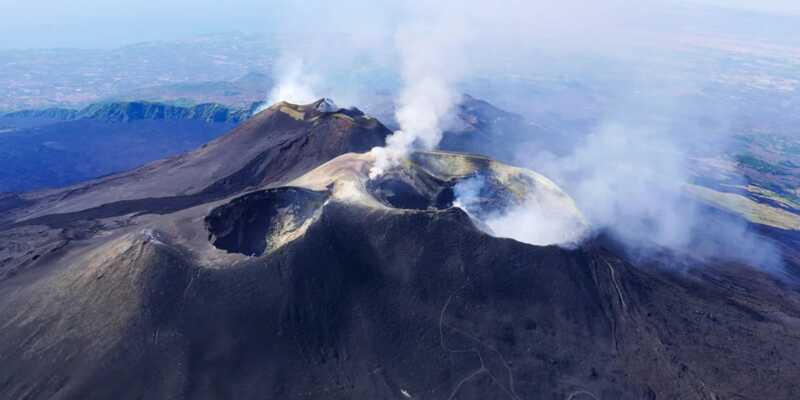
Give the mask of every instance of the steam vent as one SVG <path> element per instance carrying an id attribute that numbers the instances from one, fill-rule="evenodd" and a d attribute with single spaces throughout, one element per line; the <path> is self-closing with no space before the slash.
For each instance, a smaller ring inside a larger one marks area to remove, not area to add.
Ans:
<path id="1" fill-rule="evenodd" d="M 268 250 L 274 250 L 300 236 L 321 214 L 321 210 L 328 201 L 339 201 L 350 205 L 402 212 L 423 211 L 433 212 L 449 209 L 457 202 L 457 188 L 460 183 L 477 178 L 489 183 L 482 185 L 480 196 L 469 208 L 474 223 L 488 233 L 492 233 L 482 220 L 487 216 L 502 215 L 505 211 L 528 204 L 531 198 L 542 213 L 560 215 L 576 234 L 568 240 L 577 241 L 588 229 L 583 217 L 572 200 L 547 178 L 530 171 L 513 167 L 479 156 L 441 152 L 415 152 L 400 165 L 373 179 L 368 177 L 374 158 L 371 153 L 345 154 L 330 161 L 281 187 L 250 193 L 215 209 L 206 219 L 213 243 L 219 248 L 244 254 L 261 255 Z"/>
<path id="2" fill-rule="evenodd" d="M 660 399 L 798 399 L 800 293 L 790 285 L 742 265 L 694 257 L 647 260 L 629 254 L 612 236 L 592 231 L 573 200 L 544 176 L 482 156 L 444 151 L 415 152 L 371 180 L 375 146 L 383 146 L 391 131 L 375 118 L 324 99 L 305 106 L 281 102 L 259 112 L 228 133 L 188 153 L 70 187 L 0 196 L 0 399 L 463 399 L 655 400 Z M 558 221 L 565 235 L 540 242 L 520 239 L 503 231 L 512 222 L 532 229 L 548 218 Z M 785 245 L 787 259 L 793 260 L 798 246 Z M 479 133 L 461 132 L 460 146 Z M 520 211 L 538 218 L 516 218 Z"/>

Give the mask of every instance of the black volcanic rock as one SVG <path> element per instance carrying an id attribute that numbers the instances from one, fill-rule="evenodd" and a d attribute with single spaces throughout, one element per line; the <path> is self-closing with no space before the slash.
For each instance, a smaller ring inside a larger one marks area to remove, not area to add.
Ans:
<path id="1" fill-rule="evenodd" d="M 370 154 L 341 154 L 365 151 L 384 139 L 389 130 L 356 110 L 330 110 L 317 103 L 303 106 L 281 103 L 270 107 L 227 135 L 182 156 L 64 190 L 4 197 L 6 223 L 0 230 L 0 398 L 57 399 L 243 398 L 370 399 L 655 399 L 798 398 L 800 295 L 796 285 L 743 265 L 702 263 L 689 257 L 648 263 L 628 256 L 617 243 L 601 235 L 572 249 L 536 246 L 485 234 L 463 210 L 435 201 L 460 177 L 497 165 L 487 158 L 436 152 L 415 155 L 387 175 L 387 185 L 368 186 Z"/>
<path id="2" fill-rule="evenodd" d="M 230 123 L 211 123 L 199 120 L 133 120 L 125 122 L 110 122 L 91 119 L 78 119 L 70 121 L 51 123 L 33 128 L 16 130 L 0 135 L 0 192 L 14 192 L 71 185 L 113 173 L 137 167 L 152 161 L 187 151 L 219 136 L 236 126 Z"/>
<path id="3" fill-rule="evenodd" d="M 245 121 L 265 107 L 263 103 L 253 103 L 249 108 L 234 108 L 212 103 L 188 107 L 145 101 L 95 103 L 80 110 L 59 109 L 27 110 L 0 115 L 0 192 L 17 192 L 71 185 L 102 176 L 137 167 L 152 161 L 190 150 L 217 137 Z M 482 100 L 465 95 L 457 110 L 456 125 L 445 134 L 440 148 L 455 151 L 473 153 L 485 153 L 500 161 L 513 162 L 520 148 L 545 141 L 549 146 L 539 145 L 538 149 L 552 149 L 553 137 L 525 121 L 521 116 L 503 111 Z M 360 110 L 337 109 L 342 116 L 364 117 Z M 322 100 L 317 104 L 328 104 Z"/>
<path id="4" fill-rule="evenodd" d="M 503 110 L 486 101 L 464 93 L 449 115 L 440 143 L 436 147 L 443 150 L 485 155 L 497 160 L 514 164 L 530 156 L 531 151 L 547 151 L 559 154 L 569 150 L 566 146 L 570 142 L 558 132 L 527 120 L 525 116 Z M 387 124 L 390 129 L 395 130 L 400 128 L 395 118 L 396 104 L 386 96 L 381 96 L 369 111 Z"/>
<path id="5" fill-rule="evenodd" d="M 452 124 L 443 135 L 442 139 L 438 147 L 444 150 L 485 155 L 497 160 L 514 164 L 530 157 L 530 150 L 541 151 L 546 150 L 557 154 L 567 151 L 564 147 L 563 140 L 558 133 L 528 121 L 523 116 L 500 109 L 488 102 L 465 94 L 454 111 L 455 117 Z"/>
<path id="6" fill-rule="evenodd" d="M 476 230 L 460 210 L 402 213 L 364 209 L 336 202 L 325 205 L 320 218 L 297 240 L 265 256 L 241 260 L 235 267 L 209 268 L 195 264 L 182 247 L 156 233 L 132 234 L 108 242 L 85 264 L 54 263 L 35 281 L 13 295 L 2 295 L 2 317 L 11 322 L 0 334 L 3 366 L 0 377 L 4 397 L 57 398 L 314 398 L 401 398 L 405 395 L 437 399 L 534 398 L 568 398 L 575 394 L 612 399 L 759 397 L 791 399 L 799 394 L 794 383 L 799 347 L 783 319 L 798 317 L 795 294 L 763 277 L 740 278 L 732 271 L 693 273 L 690 279 L 653 266 L 633 266 L 597 242 L 572 251 L 493 238 Z M 747 291 L 741 293 L 708 283 L 721 281 Z"/>
<path id="7" fill-rule="evenodd" d="M 304 225 L 328 197 L 327 194 L 300 188 L 278 188 L 252 193 L 238 198 L 223 206 L 216 208 L 204 219 L 212 242 L 215 247 L 231 252 L 249 255 L 260 255 L 280 244 L 272 242 L 269 238 L 288 234 Z"/>
<path id="8" fill-rule="evenodd" d="M 203 104 L 192 107 L 181 107 L 157 103 L 139 102 L 93 104 L 81 110 L 55 109 L 20 111 L 0 116 L 0 192 L 18 192 L 44 188 L 65 186 L 140 166 L 149 162 L 187 151 L 218 137 L 250 117 L 258 104 L 246 109 L 235 109 L 216 104 Z"/>
<path id="9" fill-rule="evenodd" d="M 305 106 L 279 103 L 261 112 L 229 133 L 193 151 L 180 156 L 155 162 L 132 171 L 110 176 L 63 189 L 27 194 L 21 197 L 34 205 L 25 209 L 0 215 L 0 222 L 40 217 L 50 214 L 67 214 L 57 219 L 83 218 L 86 212 L 94 216 L 118 215 L 138 211 L 163 212 L 224 197 L 251 187 L 293 178 L 330 159 L 347 152 L 362 152 L 383 144 L 385 138 L 390 132 L 379 122 L 355 109 L 332 112 L 320 112 L 316 110 L 316 103 Z"/>

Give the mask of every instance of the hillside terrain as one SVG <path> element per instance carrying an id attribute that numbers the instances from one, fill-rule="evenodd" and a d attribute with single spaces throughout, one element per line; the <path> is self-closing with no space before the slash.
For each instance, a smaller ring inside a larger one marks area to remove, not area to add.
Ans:
<path id="1" fill-rule="evenodd" d="M 798 248 L 783 248 L 790 276 L 778 277 L 753 265 L 674 254 L 647 261 L 631 255 L 613 238 L 599 232 L 574 247 L 536 246 L 491 235 L 483 225 L 481 213 L 468 213 L 454 204 L 454 186 L 480 174 L 490 183 L 481 203 L 496 212 L 525 197 L 558 199 L 543 203 L 544 210 L 566 212 L 580 225 L 582 219 L 571 198 L 543 176 L 481 156 L 444 152 L 416 152 L 377 179 L 368 177 L 374 157 L 368 150 L 383 143 L 390 130 L 357 109 L 328 109 L 322 101 L 306 105 L 276 103 L 226 134 L 193 151 L 125 172 L 62 189 L 7 196 L 0 201 L 0 321 L 0 397 L 37 399 L 138 398 L 289 398 L 322 399 L 374 398 L 479 399 L 651 399 L 798 398 L 796 378 L 800 372 L 800 292 L 797 285 Z M 776 244 L 797 241 L 797 231 L 761 229 Z"/>
<path id="2" fill-rule="evenodd" d="M 205 104 L 189 107 L 147 102 L 118 102 L 93 104 L 79 110 L 63 109 L 26 110 L 0 115 L 0 192 L 16 192 L 63 186 L 136 167 L 155 160 L 189 150 L 217 137 L 250 117 L 257 104 L 241 109 L 214 104 Z"/>

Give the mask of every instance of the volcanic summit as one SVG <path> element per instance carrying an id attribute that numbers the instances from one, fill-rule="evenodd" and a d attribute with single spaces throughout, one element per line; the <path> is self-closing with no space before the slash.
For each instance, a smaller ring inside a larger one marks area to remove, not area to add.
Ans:
<path id="1" fill-rule="evenodd" d="M 391 132 L 374 118 L 324 99 L 308 105 L 276 103 L 226 135 L 191 152 L 130 171 L 63 189 L 20 194 L 2 199 L 0 231 L 0 397 L 17 399 L 158 398 L 391 399 L 677 399 L 800 398 L 796 382 L 800 369 L 800 294 L 792 285 L 745 265 L 710 265 L 705 261 L 684 258 L 680 274 L 666 261 L 646 261 L 628 256 L 617 242 L 603 235 L 585 235 L 591 229 L 572 199 L 546 177 L 481 156 L 443 151 L 415 152 L 376 179 L 369 179 L 373 147 L 382 145 Z M 530 202 L 566 220 L 576 233 L 572 246 L 538 246 L 494 235 L 485 225 L 487 216 Z M 459 207 L 457 186 L 471 179 L 480 179 L 484 188 L 471 207 Z"/>

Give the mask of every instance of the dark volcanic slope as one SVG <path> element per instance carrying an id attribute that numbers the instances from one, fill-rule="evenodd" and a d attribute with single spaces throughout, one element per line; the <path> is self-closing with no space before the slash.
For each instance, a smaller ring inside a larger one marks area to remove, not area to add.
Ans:
<path id="1" fill-rule="evenodd" d="M 53 123 L 42 127 L 21 130 L 0 135 L 0 192 L 17 192 L 71 185 L 120 171 L 125 171 L 165 157 L 188 151 L 233 129 L 236 124 L 223 122 L 208 122 L 197 120 L 137 120 L 122 123 L 83 119 L 73 121 Z"/>
<path id="2" fill-rule="evenodd" d="M 383 139 L 386 128 L 355 111 L 321 112 L 322 103 L 305 106 L 278 104 L 225 137 L 192 153 L 64 191 L 0 198 L 14 223 L 0 232 L 0 399 L 217 399 L 597 399 L 800 399 L 800 294 L 796 287 L 742 265 L 706 265 L 688 258 L 660 265 L 635 263 L 602 236 L 573 250 L 533 246 L 484 234 L 464 212 L 445 201 L 427 202 L 436 208 L 400 209 L 404 202 L 381 202 L 363 179 L 369 171 L 370 155 L 350 153 L 318 166 L 344 151 L 364 151 Z M 470 176 L 478 158 L 430 152 L 423 163 L 413 157 L 387 176 L 430 186 L 423 192 L 410 185 L 378 188 L 396 198 L 440 195 L 456 182 L 445 176 Z"/>
<path id="3" fill-rule="evenodd" d="M 191 107 L 184 107 L 158 103 L 140 102 L 95 103 L 80 110 L 60 109 L 29 110 L 0 115 L 0 192 L 20 192 L 67 186 L 138 167 L 150 162 L 191 150 L 222 135 L 250 117 L 254 108 L 232 108 L 216 104 L 203 104 Z"/>
<path id="4" fill-rule="evenodd" d="M 551 129 L 532 123 L 521 115 L 505 111 L 484 100 L 463 94 L 458 105 L 453 110 L 453 117 L 437 148 L 445 150 L 485 155 L 500 161 L 512 163 L 530 156 L 529 152 L 546 150 L 558 154 L 568 152 L 569 148 L 565 147 L 570 141 Z M 376 106 L 369 110 L 392 129 L 400 129 L 394 115 L 396 105 L 389 98 L 379 98 Z"/>
<path id="5" fill-rule="evenodd" d="M 493 238 L 474 229 L 468 217 L 458 209 L 430 212 L 374 211 L 331 201 L 303 237 L 263 257 L 246 259 L 233 268 L 213 269 L 194 264 L 182 249 L 155 232 L 132 234 L 73 256 L 85 262 L 64 264 L 36 281 L 9 281 L 2 287 L 0 346 L 0 392 L 4 398 L 188 398 L 372 399 L 379 398 L 472 399 L 654 399 L 799 398 L 796 380 L 800 366 L 798 295 L 757 274 L 743 280 L 732 273 L 680 276 L 654 268 L 633 267 L 597 244 L 573 251 L 531 246 L 511 240 Z"/>
<path id="6" fill-rule="evenodd" d="M 338 155 L 350 152 L 362 152 L 383 144 L 385 136 L 391 133 L 376 120 L 365 116 L 359 110 L 340 110 L 336 112 L 323 112 L 316 110 L 319 102 L 304 106 L 279 103 L 260 113 L 228 134 L 192 152 L 176 157 L 152 163 L 130 172 L 115 175 L 64 189 L 7 197 L 27 206 L 23 209 L 6 210 L 0 218 L 0 223 L 27 220 L 52 214 L 67 214 L 68 217 L 34 221 L 63 225 L 64 220 L 106 217 L 143 211 L 152 212 L 172 211 L 226 196 L 262 184 L 292 178 Z"/>

